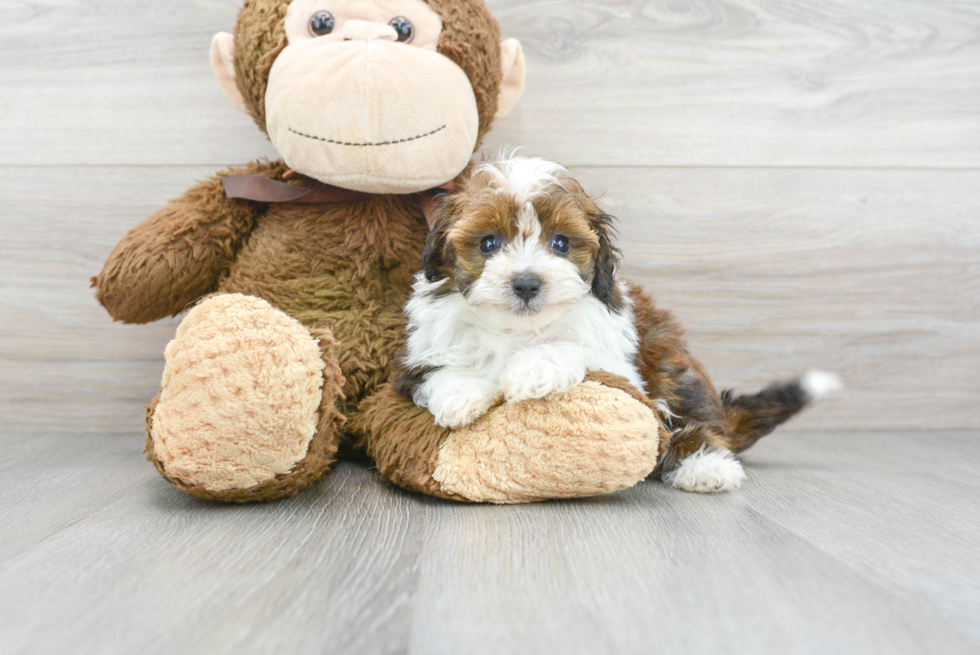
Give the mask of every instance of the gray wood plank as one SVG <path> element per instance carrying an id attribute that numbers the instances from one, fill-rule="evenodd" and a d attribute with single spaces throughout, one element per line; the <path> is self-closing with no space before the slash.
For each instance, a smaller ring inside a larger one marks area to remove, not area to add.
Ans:
<path id="1" fill-rule="evenodd" d="M 945 421 L 956 415 L 959 427 L 977 427 L 976 398 L 980 396 L 980 379 L 972 372 L 980 366 L 980 229 L 975 210 L 980 206 L 980 175 L 975 172 L 689 169 L 668 170 L 575 169 L 590 190 L 605 191 L 604 208 L 620 217 L 620 239 L 627 257 L 624 270 L 679 316 L 688 328 L 693 348 L 720 384 L 749 388 L 814 367 L 839 371 L 850 388 L 839 398 L 798 420 L 799 429 L 902 429 L 903 425 L 926 429 L 954 427 Z"/>
<path id="2" fill-rule="evenodd" d="M 321 485 L 289 501 L 259 506 L 215 506 L 185 497 L 158 478 L 131 440 L 89 439 L 87 446 L 59 453 L 59 438 L 25 440 L 4 450 L 6 488 L 16 495 L 35 487 L 32 509 L 44 528 L 7 543 L 0 559 L 0 642 L 9 654 L 65 652 L 307 653 L 722 652 L 781 653 L 847 652 L 970 653 L 980 647 L 976 609 L 977 507 L 959 499 L 956 482 L 943 476 L 941 463 L 925 460 L 918 475 L 909 475 L 913 462 L 878 459 L 883 438 L 898 452 L 921 448 L 917 433 L 880 434 L 877 438 L 827 433 L 764 441 L 749 460 L 749 482 L 736 494 L 697 497 L 648 482 L 618 495 L 592 500 L 513 507 L 455 505 L 391 490 L 362 466 L 342 463 Z M 933 435 L 932 448 L 949 459 L 968 443 L 970 458 L 980 457 L 973 435 Z M 28 506 L 14 502 L 0 504 L 6 525 L 30 518 Z M 70 473 L 65 485 L 33 486 L 53 468 Z M 100 457 L 105 472 L 94 486 L 81 484 L 83 469 L 96 474 Z M 935 513 L 926 511 L 933 494 L 953 503 Z M 82 465 L 60 469 L 73 458 Z M 950 524 L 954 514 L 970 520 Z"/>
<path id="3" fill-rule="evenodd" d="M 870 0 L 857 4 L 844 0 L 770 3 L 757 0 L 710 0 L 667 2 L 559 0 L 490 0 L 506 34 L 523 40 L 529 57 L 528 93 L 515 114 L 501 121 L 487 145 L 518 146 L 574 165 L 636 165 L 980 167 L 980 5 L 969 0 Z M 0 2 L 0 60 L 16 64 L 0 67 L 0 165 L 81 164 L 204 164 L 245 160 L 272 153 L 263 136 L 223 98 L 208 69 L 207 52 L 211 34 L 232 28 L 238 0 L 119 3 L 100 0 Z"/>
<path id="4" fill-rule="evenodd" d="M 830 433 L 813 440 L 805 434 L 767 440 L 746 457 L 753 492 L 743 497 L 755 511 L 846 565 L 856 574 L 913 603 L 925 603 L 975 637 L 980 639 L 980 571 L 975 564 L 980 556 L 980 506 L 975 472 L 980 454 L 976 441 L 934 434 L 918 435 Z M 762 474 L 777 467 L 781 474 L 773 476 Z"/>
<path id="5" fill-rule="evenodd" d="M 783 428 L 789 430 L 955 429 L 980 427 L 975 407 L 980 385 L 975 372 L 980 366 L 980 223 L 973 214 L 980 203 L 980 173 L 969 171 L 889 171 L 573 168 L 592 192 L 606 191 L 604 206 L 619 217 L 626 274 L 640 282 L 687 324 L 694 352 L 705 362 L 719 384 L 747 389 L 818 366 L 840 372 L 850 385 L 848 391 Z M 93 299 L 88 283 L 117 239 L 130 227 L 212 169 L 205 168 L 68 168 L 10 170 L 0 200 L 5 235 L 0 247 L 0 426 L 20 430 L 141 433 L 142 406 L 155 394 L 162 369 L 162 353 L 177 321 L 141 326 L 115 325 Z"/>
<path id="6" fill-rule="evenodd" d="M 427 501 L 391 495 L 371 473 L 346 466 L 335 473 L 326 485 L 285 503 L 243 506 L 216 506 L 188 498 L 164 483 L 131 445 L 129 464 L 103 461 L 103 465 L 117 471 L 139 465 L 138 483 L 90 509 L 85 518 L 60 529 L 1 563 L 0 638 L 5 653 L 118 653 L 147 652 L 226 653 L 287 651 L 300 653 L 333 652 L 372 652 L 395 652 L 407 637 L 422 515 L 405 507 Z M 94 502 L 104 499 L 81 488 L 73 490 Z"/>
<path id="7" fill-rule="evenodd" d="M 612 499 L 548 506 L 486 509 L 493 517 L 482 519 L 462 508 L 423 556 L 419 627 L 412 636 L 416 653 L 501 652 L 643 653 L 722 652 L 750 653 L 877 652 L 968 652 L 973 640 L 924 609 L 927 604 L 900 601 L 804 540 L 783 530 L 747 506 L 751 492 L 720 498 L 684 495 L 649 482 Z M 828 517 L 819 515 L 810 518 L 816 523 Z"/>
<path id="8" fill-rule="evenodd" d="M 3 529 L 0 533 L 0 561 L 5 561 L 29 550 L 47 539 L 101 511 L 108 505 L 134 492 L 155 475 L 139 452 L 142 444 L 137 437 L 122 438 L 118 435 L 90 434 L 57 432 L 48 434 L 20 434 L 4 433 L 0 442 L 0 475 L 8 484 L 0 497 L 0 515 L 3 519 Z"/>

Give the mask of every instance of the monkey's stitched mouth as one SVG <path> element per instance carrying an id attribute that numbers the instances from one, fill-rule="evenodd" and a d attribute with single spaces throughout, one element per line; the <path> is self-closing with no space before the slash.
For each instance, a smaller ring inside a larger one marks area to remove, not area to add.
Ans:
<path id="1" fill-rule="evenodd" d="M 312 135 L 301 132 L 292 128 L 288 128 L 290 132 L 306 138 L 332 144 L 355 147 L 374 147 L 399 144 L 417 140 L 431 136 L 445 129 L 448 125 L 444 125 L 429 132 L 401 139 L 381 142 L 366 142 L 362 143 L 346 142 Z"/>

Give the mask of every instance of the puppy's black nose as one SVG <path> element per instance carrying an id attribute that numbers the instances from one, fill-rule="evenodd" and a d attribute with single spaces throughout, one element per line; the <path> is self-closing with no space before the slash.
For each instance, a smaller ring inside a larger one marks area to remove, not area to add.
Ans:
<path id="1" fill-rule="evenodd" d="M 542 281 L 540 276 L 533 274 L 521 274 L 512 279 L 512 289 L 517 296 L 527 303 L 540 293 L 542 286 Z"/>

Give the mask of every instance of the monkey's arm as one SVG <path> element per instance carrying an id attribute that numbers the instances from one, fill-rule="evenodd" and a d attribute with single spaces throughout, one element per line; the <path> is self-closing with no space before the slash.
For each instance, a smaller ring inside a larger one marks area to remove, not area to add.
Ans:
<path id="1" fill-rule="evenodd" d="M 592 372 L 582 384 L 543 400 L 501 404 L 491 408 L 483 418 L 462 428 L 450 429 L 436 425 L 430 412 L 413 404 L 388 384 L 362 402 L 347 428 L 354 437 L 353 448 L 371 456 L 382 476 L 403 488 L 452 500 L 500 503 L 520 503 L 547 499 L 595 496 L 630 487 L 649 475 L 657 460 L 659 444 L 669 438 L 657 416 L 653 404 L 625 379 L 602 372 Z"/>
<path id="2" fill-rule="evenodd" d="M 179 313 L 194 301 L 215 289 L 221 275 L 232 263 L 242 242 L 253 227 L 258 206 L 248 201 L 227 199 L 221 183 L 221 176 L 238 173 L 254 173 L 275 176 L 284 165 L 261 162 L 250 165 L 244 170 L 227 171 L 192 187 L 179 198 L 131 230 L 115 247 L 99 275 L 91 279 L 97 298 L 114 319 L 129 323 L 146 323 Z"/>

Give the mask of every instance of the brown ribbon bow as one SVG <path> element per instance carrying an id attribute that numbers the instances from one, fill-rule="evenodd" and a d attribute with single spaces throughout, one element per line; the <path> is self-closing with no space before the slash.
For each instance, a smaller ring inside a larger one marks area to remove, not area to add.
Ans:
<path id="1" fill-rule="evenodd" d="M 377 195 L 344 189 L 318 182 L 290 170 L 283 175 L 283 182 L 260 175 L 248 174 L 227 176 L 221 179 L 227 198 L 247 200 L 266 203 L 293 203 L 310 204 L 325 203 L 330 204 L 366 202 Z M 451 181 L 436 188 L 412 195 L 417 197 L 422 207 L 428 225 L 431 230 L 436 220 L 437 195 L 455 190 L 455 182 Z M 314 183 L 310 186 L 298 186 L 286 183 L 289 180 L 307 180 Z"/>

